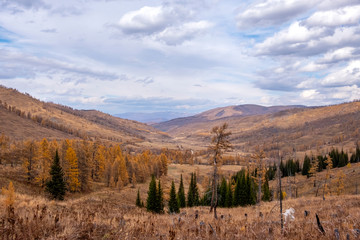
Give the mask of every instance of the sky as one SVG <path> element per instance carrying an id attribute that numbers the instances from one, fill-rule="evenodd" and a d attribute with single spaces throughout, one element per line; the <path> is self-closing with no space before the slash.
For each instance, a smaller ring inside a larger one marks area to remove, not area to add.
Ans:
<path id="1" fill-rule="evenodd" d="M 280 105 L 328 105 L 360 99 L 360 0 L 314 0 L 310 1 L 284 0 L 235 1 L 231 0 L 146 0 L 0 0 L 0 84 L 29 94 L 41 100 L 54 102 L 80 109 L 95 109 L 112 114 L 128 112 L 162 112 L 166 111 L 196 113 L 216 107 L 241 104 Z"/>

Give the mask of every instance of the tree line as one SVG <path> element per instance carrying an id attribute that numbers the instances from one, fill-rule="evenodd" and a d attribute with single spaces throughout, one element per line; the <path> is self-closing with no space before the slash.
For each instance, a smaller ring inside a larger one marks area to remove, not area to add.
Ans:
<path id="1" fill-rule="evenodd" d="M 256 171 L 250 172 L 244 169 L 231 176 L 227 181 L 223 176 L 221 182 L 216 186 L 218 197 L 218 206 L 225 208 L 253 205 L 257 203 L 257 188 L 258 188 Z M 211 206 L 212 189 L 210 185 L 200 197 L 197 181 L 196 173 L 191 173 L 191 176 L 187 194 L 185 194 L 183 178 L 181 174 L 178 190 L 177 191 L 173 180 L 171 184 L 170 195 L 167 203 L 168 209 L 168 213 L 178 213 L 181 208 L 199 206 Z M 138 191 L 136 202 L 136 206 L 141 207 L 145 207 L 148 211 L 156 213 L 165 213 L 164 209 L 165 205 L 160 180 L 156 184 L 156 178 L 153 176 L 149 185 L 148 194 L 146 200 L 146 205 L 141 199 L 140 192 Z M 261 189 L 261 201 L 272 201 L 272 196 L 267 177 L 265 177 Z"/>
<path id="2" fill-rule="evenodd" d="M 159 177 L 167 174 L 168 159 L 164 153 L 155 154 L 148 150 L 138 153 L 130 153 L 122 150 L 120 144 L 107 144 L 101 141 L 71 140 L 68 139 L 59 141 L 55 140 L 50 141 L 45 138 L 41 141 L 29 140 L 12 142 L 7 136 L 0 135 L 0 164 L 21 165 L 24 175 L 28 182 L 39 186 L 45 189 L 46 185 L 50 178 L 51 165 L 57 150 L 58 153 L 59 163 L 64 173 L 64 178 L 68 191 L 73 192 L 83 192 L 91 190 L 92 182 L 103 182 L 107 187 L 120 188 L 129 184 L 135 185 L 138 182 L 143 183 L 152 175 Z"/>

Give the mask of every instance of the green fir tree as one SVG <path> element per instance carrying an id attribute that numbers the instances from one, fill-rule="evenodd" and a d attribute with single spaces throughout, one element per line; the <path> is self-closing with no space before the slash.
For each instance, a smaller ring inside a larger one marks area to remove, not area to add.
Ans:
<path id="1" fill-rule="evenodd" d="M 164 205 L 163 192 L 161 186 L 160 180 L 158 181 L 157 196 L 156 194 L 157 200 L 157 205 L 156 210 L 157 208 L 156 212 L 159 213 L 163 213 Z"/>
<path id="2" fill-rule="evenodd" d="M 228 208 L 232 207 L 233 203 L 233 193 L 232 189 L 231 178 L 228 183 L 227 190 L 226 194 L 225 207 L 229 207 Z"/>
<path id="3" fill-rule="evenodd" d="M 66 184 L 64 180 L 64 174 L 62 169 L 60 165 L 60 161 L 59 158 L 57 149 L 55 155 L 54 159 L 50 172 L 51 180 L 46 183 L 46 191 L 50 193 L 52 197 L 53 198 L 59 200 L 64 200 L 64 197 L 66 189 Z"/>
<path id="4" fill-rule="evenodd" d="M 196 206 L 199 205 L 199 195 L 197 186 L 196 181 L 196 174 L 194 173 L 191 174 L 191 179 L 188 192 L 187 202 L 187 206 L 190 207 Z"/>
<path id="5" fill-rule="evenodd" d="M 225 207 L 226 198 L 227 190 L 227 184 L 225 178 L 222 178 L 221 185 L 220 183 L 219 195 L 219 199 L 218 203 L 219 207 Z"/>
<path id="6" fill-rule="evenodd" d="M 262 201 L 270 201 L 271 199 L 271 193 L 269 187 L 268 179 L 266 178 L 265 177 L 265 182 L 262 187 L 262 191 L 263 193 L 262 197 Z"/>
<path id="7" fill-rule="evenodd" d="M 177 196 L 180 208 L 182 208 L 186 207 L 186 203 L 185 192 L 184 187 L 182 173 L 181 176 L 180 183 Z"/>
<path id="8" fill-rule="evenodd" d="M 140 189 L 138 189 L 138 191 L 136 201 L 136 206 L 139 207 L 143 207 L 143 204 L 140 197 Z"/>
<path id="9" fill-rule="evenodd" d="M 158 202 L 157 195 L 158 193 L 156 185 L 156 181 L 154 176 L 153 175 L 149 185 L 148 195 L 146 205 L 147 211 L 152 212 L 157 212 L 159 208 L 158 206 Z"/>
<path id="10" fill-rule="evenodd" d="M 169 209 L 169 213 L 179 213 L 179 201 L 177 199 L 175 186 L 174 181 L 172 181 L 170 193 L 170 198 L 168 204 Z"/>

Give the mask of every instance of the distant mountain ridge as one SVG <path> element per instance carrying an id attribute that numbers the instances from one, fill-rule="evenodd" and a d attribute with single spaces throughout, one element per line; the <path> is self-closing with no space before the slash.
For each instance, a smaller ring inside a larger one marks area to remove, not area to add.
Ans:
<path id="1" fill-rule="evenodd" d="M 269 114 L 291 109 L 300 108 L 306 108 L 306 106 L 299 105 L 279 106 L 272 106 L 268 107 L 252 104 L 246 104 L 242 105 L 238 105 L 225 107 L 221 107 L 213 109 L 197 114 L 193 116 L 178 118 L 156 124 L 152 124 L 154 127 L 166 132 L 172 129 L 184 126 L 189 124 L 212 121 L 222 119 L 236 117 L 241 117 L 259 115 Z"/>
<path id="2" fill-rule="evenodd" d="M 172 112 L 155 112 L 151 113 L 135 112 L 126 112 L 128 113 L 114 114 L 114 116 L 126 119 L 133 120 L 144 123 L 149 124 L 153 124 L 162 122 L 181 117 L 186 117 L 192 115 L 188 113 Z"/>

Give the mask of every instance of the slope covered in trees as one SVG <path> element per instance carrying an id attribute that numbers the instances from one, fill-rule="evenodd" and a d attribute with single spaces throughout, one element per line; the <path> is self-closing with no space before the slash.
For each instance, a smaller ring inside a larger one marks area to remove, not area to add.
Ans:
<path id="1" fill-rule="evenodd" d="M 140 145 L 147 148 L 161 148 L 158 146 L 168 146 L 170 138 L 164 133 L 148 125 L 133 121 L 122 119 L 94 110 L 76 110 L 66 106 L 42 101 L 33 98 L 28 94 L 21 93 L 16 90 L 0 86 L 0 112 L 1 118 L 0 133 L 4 133 L 9 136 L 16 139 L 25 139 L 30 136 L 36 139 L 48 138 L 55 139 L 73 138 L 90 139 L 101 139 L 114 142 L 122 142 L 122 143 L 135 146 Z M 23 134 L 28 132 L 32 134 Z"/>

